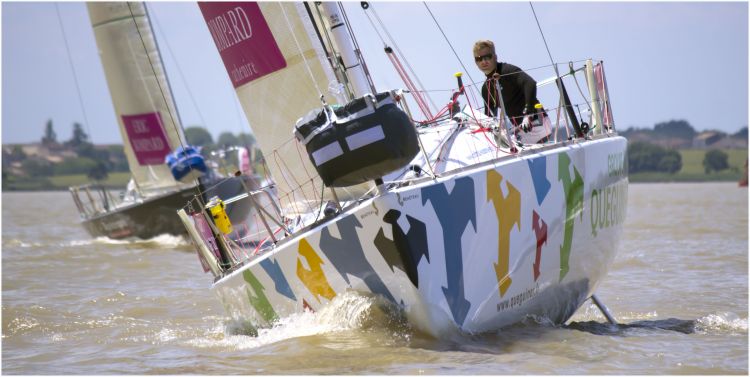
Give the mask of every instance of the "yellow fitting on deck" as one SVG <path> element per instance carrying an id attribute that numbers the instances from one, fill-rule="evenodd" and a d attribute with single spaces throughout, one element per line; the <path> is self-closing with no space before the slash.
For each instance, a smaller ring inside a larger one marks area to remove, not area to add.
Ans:
<path id="1" fill-rule="evenodd" d="M 213 197 L 206 206 L 209 208 L 215 224 L 220 231 L 225 234 L 228 234 L 232 232 L 232 225 L 226 213 L 225 206 L 222 200 L 217 197 Z"/>

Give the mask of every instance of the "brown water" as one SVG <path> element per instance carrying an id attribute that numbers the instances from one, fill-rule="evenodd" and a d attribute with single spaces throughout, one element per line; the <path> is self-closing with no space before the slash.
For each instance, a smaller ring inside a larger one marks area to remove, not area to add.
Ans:
<path id="1" fill-rule="evenodd" d="M 209 288 L 211 278 L 203 273 L 191 247 L 181 238 L 164 237 L 142 242 L 117 242 L 104 239 L 91 240 L 77 223 L 77 212 L 68 193 L 2 193 L 2 373 L 8 374 L 526 374 L 748 374 L 748 191 L 733 184 L 631 184 L 623 242 L 611 271 L 596 293 L 623 326 L 608 326 L 593 305 L 586 302 L 566 327 L 531 321 L 494 334 L 437 340 L 416 332 L 365 297 L 345 295 L 324 311 L 286 317 L 273 329 L 263 330 L 256 336 L 238 334 Z"/>

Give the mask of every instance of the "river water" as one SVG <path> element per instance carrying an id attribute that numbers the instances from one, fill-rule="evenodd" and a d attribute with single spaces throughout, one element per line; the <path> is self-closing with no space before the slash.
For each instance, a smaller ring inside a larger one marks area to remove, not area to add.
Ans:
<path id="1" fill-rule="evenodd" d="M 610 327 L 591 303 L 585 303 L 565 327 L 531 321 L 492 334 L 435 339 L 417 332 L 392 313 L 384 312 L 368 298 L 344 294 L 325 310 L 283 318 L 275 328 L 262 330 L 255 336 L 240 334 L 226 316 L 189 244 L 181 238 L 164 236 L 141 242 L 118 242 L 105 239 L 91 239 L 77 223 L 77 212 L 68 193 L 2 193 L 2 373 L 7 374 L 533 374 L 748 374 L 748 190 L 729 183 L 701 184 L 631 184 L 625 232 L 615 263 L 596 293 L 622 325 Z"/>

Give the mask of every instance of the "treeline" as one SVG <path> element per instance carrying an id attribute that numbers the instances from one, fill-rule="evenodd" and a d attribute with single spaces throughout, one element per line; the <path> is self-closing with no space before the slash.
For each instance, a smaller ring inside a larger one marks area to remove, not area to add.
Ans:
<path id="1" fill-rule="evenodd" d="M 655 172 L 674 174 L 682 169 L 683 163 L 681 154 L 675 149 L 666 148 L 652 143 L 635 141 L 637 142 L 629 142 L 628 149 L 628 173 Z M 703 169 L 706 174 L 717 172 L 721 172 L 730 168 L 729 160 L 729 156 L 725 151 L 718 149 L 710 149 L 705 154 L 702 163 Z"/>
<path id="2" fill-rule="evenodd" d="M 22 145 L 14 145 L 10 147 L 3 147 L 2 172 L 3 178 L 16 177 L 25 177 L 35 179 L 40 179 L 57 176 L 85 174 L 91 180 L 103 180 L 107 178 L 109 173 L 130 171 L 122 145 L 95 146 L 90 140 L 80 123 L 74 123 L 72 135 L 69 140 L 59 141 L 51 119 L 46 124 L 40 143 L 43 150 L 31 155 L 27 156 Z M 232 146 L 246 146 L 250 150 L 256 145 L 256 141 L 252 134 L 242 133 L 235 135 L 229 132 L 221 133 L 215 143 L 208 130 L 198 126 L 194 126 L 185 129 L 185 136 L 188 144 L 202 147 L 202 154 L 207 157 L 215 150 Z M 256 162 L 263 158 L 259 153 L 255 153 Z"/>
<path id="3" fill-rule="evenodd" d="M 693 145 L 693 141 L 699 134 L 690 123 L 685 120 L 671 120 L 665 122 L 657 123 L 653 129 L 632 127 L 624 130 L 620 130 L 619 134 L 631 140 L 646 141 L 650 141 L 655 144 L 668 145 L 679 147 L 689 147 Z M 715 139 L 721 139 L 725 138 L 734 139 L 747 142 L 748 136 L 748 127 L 744 126 L 739 131 L 730 134 L 719 130 L 707 130 L 707 132 L 713 133 Z"/>
<path id="4" fill-rule="evenodd" d="M 51 119 L 46 124 L 40 145 L 45 149 L 44 153 L 40 153 L 30 156 L 25 154 L 21 145 L 15 145 L 9 150 L 3 147 L 3 177 L 12 176 L 11 167 L 20 165 L 20 174 L 30 177 L 49 177 L 59 175 L 86 174 L 89 178 L 97 180 L 106 179 L 109 172 L 128 171 L 126 158 L 121 146 L 116 145 L 104 146 L 95 146 L 91 143 L 87 134 L 79 123 L 74 123 L 71 138 L 65 141 L 59 141 Z"/>
<path id="5" fill-rule="evenodd" d="M 628 155 L 628 169 L 630 173 L 652 172 L 674 174 L 680 171 L 683 167 L 682 155 L 677 149 L 692 148 L 710 148 L 704 155 L 702 163 L 704 173 L 720 172 L 729 169 L 729 157 L 727 153 L 719 148 L 709 146 L 721 145 L 717 141 L 724 139 L 733 140 L 723 145 L 742 145 L 747 146 L 748 130 L 747 126 L 732 134 L 716 130 L 707 131 L 698 139 L 699 133 L 686 120 L 671 120 L 656 124 L 653 129 L 637 128 L 630 128 L 619 132 L 629 140 Z"/>
<path id="6" fill-rule="evenodd" d="M 200 146 L 204 155 L 213 151 L 231 146 L 245 146 L 249 151 L 256 146 L 256 139 L 252 134 L 246 133 L 240 133 L 236 135 L 230 132 L 224 132 L 219 135 L 215 142 L 212 136 L 205 128 L 198 126 L 190 126 L 183 131 L 188 144 L 195 146 Z"/>
<path id="7" fill-rule="evenodd" d="M 682 158 L 678 151 L 674 149 L 668 149 L 655 144 L 644 142 L 633 142 L 628 144 L 628 168 L 630 173 L 645 172 L 665 172 L 671 174 L 678 172 L 682 167 Z"/>

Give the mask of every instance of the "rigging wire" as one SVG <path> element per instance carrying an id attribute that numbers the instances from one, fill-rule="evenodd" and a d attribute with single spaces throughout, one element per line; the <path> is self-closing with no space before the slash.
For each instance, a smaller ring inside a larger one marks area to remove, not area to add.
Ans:
<path id="1" fill-rule="evenodd" d="M 318 37 L 319 41 L 324 53 L 328 59 L 329 64 L 330 64 L 337 82 L 341 83 L 345 88 L 345 95 L 350 98 L 354 96 L 352 96 L 348 86 L 349 82 L 348 77 L 346 74 L 346 68 L 339 60 L 328 30 L 325 26 L 324 17 L 321 12 L 320 8 L 317 4 L 315 8 L 321 27 L 318 27 L 318 22 L 309 8 L 307 1 L 303 4 L 307 10 L 309 18 Z M 323 40 L 323 34 L 328 44 Z M 322 35 L 320 29 L 324 30 Z M 327 47 L 330 46 L 330 52 Z"/>
<path id="2" fill-rule="evenodd" d="M 395 41 L 395 40 L 389 32 L 375 10 L 372 4 L 370 3 L 368 8 L 372 11 L 373 15 L 388 38 L 395 51 L 400 55 L 404 62 L 409 72 L 415 79 L 419 87 L 423 89 L 423 93 L 425 87 L 422 83 L 419 77 L 411 66 L 408 60 L 402 52 Z M 435 104 L 431 96 L 427 96 L 433 108 L 438 108 Z M 368 13 L 365 11 L 366 15 Z M 378 33 L 379 37 L 381 35 Z"/>
<path id="3" fill-rule="evenodd" d="M 196 111 L 197 112 L 202 124 L 206 127 L 209 125 L 206 123 L 204 118 L 190 88 L 187 80 L 186 80 L 178 60 L 172 50 L 165 33 L 161 28 L 158 21 L 156 16 L 156 12 L 152 9 L 149 19 L 154 21 L 156 28 L 164 37 L 164 41 L 168 52 L 172 58 L 174 62 L 181 79 L 185 85 L 185 87 Z M 146 3 L 144 3 L 144 7 L 147 7 Z"/>
<path id="4" fill-rule="evenodd" d="M 404 69 L 398 57 L 391 48 L 386 48 L 385 50 L 388 57 L 399 75 L 413 96 L 423 114 L 428 118 L 433 118 L 433 116 L 428 105 L 425 101 L 422 95 L 424 92 L 417 90 L 409 75 Z"/>
<path id="5" fill-rule="evenodd" d="M 560 75 L 558 70 L 557 65 L 552 57 L 550 50 L 545 37 L 541 28 L 539 21 L 532 3 L 530 1 L 529 3 L 541 36 L 552 65 L 557 77 L 561 76 Z"/>
<path id="6" fill-rule="evenodd" d="M 153 32 L 154 29 L 151 23 L 151 19 L 148 8 L 144 1 L 143 5 L 145 17 L 149 27 L 152 31 L 153 42 L 156 50 L 158 52 L 157 56 L 161 65 L 167 87 L 167 89 L 171 96 L 171 103 L 173 106 L 176 118 L 179 125 L 183 125 L 180 114 L 176 106 L 176 103 L 172 93 L 174 93 L 166 71 L 166 67 L 162 58 L 160 50 L 159 45 L 155 32 Z M 169 102 L 165 102 L 169 107 Z M 179 131 L 183 130 L 180 127 Z M 178 132 L 178 136 L 180 135 Z"/>
<path id="7" fill-rule="evenodd" d="M 67 55 L 73 76 L 76 89 L 77 96 L 80 104 L 84 119 L 84 127 L 87 133 L 91 138 L 91 134 L 88 128 L 89 123 L 85 107 L 83 103 L 82 96 L 76 72 L 74 66 L 71 53 L 60 13 L 58 3 L 55 3 L 55 7 L 59 23 L 61 28 L 63 40 L 64 40 Z"/>
<path id="8" fill-rule="evenodd" d="M 198 115 L 202 125 L 208 130 L 209 126 L 204 117 L 201 110 L 194 97 L 193 92 L 190 88 L 189 82 L 185 77 L 178 59 L 172 50 L 165 32 L 160 26 L 154 10 L 150 12 L 148 10 L 147 5 L 144 1 L 144 7 L 149 15 L 149 21 L 153 20 L 154 25 L 164 38 L 163 38 L 169 54 L 173 60 L 178 73 L 183 83 L 195 110 Z M 243 128 L 236 100 L 235 101 L 235 107 L 238 116 L 237 118 L 236 129 L 242 132 Z M 177 115 L 180 122 L 184 127 L 185 125 L 182 121 L 178 111 Z M 185 142 L 187 143 L 187 137 L 184 133 L 180 136 L 185 138 Z M 249 146 L 245 147 L 250 154 L 250 148 Z M 232 97 L 235 98 L 235 94 L 232 89 Z M 156 37 L 154 34 L 154 41 L 156 44 Z M 223 161 L 222 165 L 226 163 Z"/>
<path id="9" fill-rule="evenodd" d="M 373 29 L 378 36 L 381 41 L 382 42 L 384 47 L 387 47 L 387 44 L 377 28 L 371 18 L 368 12 L 365 11 L 364 14 L 365 14 Z"/>
<path id="10" fill-rule="evenodd" d="M 371 76 L 365 60 L 363 56 L 355 34 L 351 27 L 350 20 L 349 22 L 348 16 L 342 4 L 340 2 L 339 5 L 346 26 L 353 43 L 354 47 L 355 54 L 357 55 L 359 63 L 361 64 L 366 78 L 372 92 L 375 93 L 377 92 L 375 88 L 374 82 Z"/>
<path id="11" fill-rule="evenodd" d="M 557 65 L 552 57 L 550 50 L 540 24 L 537 16 L 535 10 L 531 1 L 528 2 L 530 6 L 542 38 L 549 57 L 557 78 L 559 78 L 556 80 L 558 89 L 562 96 L 564 92 L 563 90 L 562 83 Z M 569 115 L 565 112 L 566 119 L 568 124 L 571 124 L 571 120 L 569 119 Z"/>
<path id="12" fill-rule="evenodd" d="M 322 102 L 325 99 L 322 91 L 318 85 L 313 74 L 306 57 L 296 36 L 293 29 L 285 9 L 283 3 L 278 3 L 279 7 L 283 13 L 290 34 L 293 38 L 297 47 L 298 51 L 301 56 L 309 75 L 311 80 L 317 91 Z"/>
<path id="13" fill-rule="evenodd" d="M 151 58 L 150 54 L 147 53 L 148 49 L 147 49 L 145 41 L 142 34 L 134 15 L 131 4 L 128 1 L 127 5 L 134 25 L 141 41 L 146 56 L 155 79 L 161 95 L 164 102 L 167 106 L 167 111 L 173 126 L 178 135 L 180 134 L 176 123 L 170 107 L 168 105 L 169 103 L 167 99 L 166 94 L 163 88 L 156 72 L 155 66 Z M 184 148 L 184 146 L 181 137 L 180 140 L 180 146 Z"/>
<path id="14" fill-rule="evenodd" d="M 469 79 L 473 84 L 474 81 L 470 74 L 468 70 L 465 66 L 462 60 L 459 56 L 451 43 L 440 25 L 431 11 L 429 7 L 426 2 L 422 2 L 438 28 L 451 49 L 469 78 Z"/>
<path id="15" fill-rule="evenodd" d="M 158 87 L 163 100 L 166 105 L 168 114 L 172 123 L 172 125 L 177 135 L 181 135 L 180 130 L 175 120 L 164 90 L 159 79 L 153 62 L 146 46 L 145 40 L 138 25 L 138 23 L 133 12 L 130 1 L 127 4 L 133 23 L 141 41 L 142 46 L 150 66 Z M 201 182 L 199 177 L 194 178 L 195 183 L 194 187 L 198 192 L 197 196 L 202 198 L 205 192 L 201 188 Z M 184 151 L 185 145 L 181 137 L 177 137 L 181 147 Z M 147 17 L 147 9 L 145 3 L 143 3 L 144 9 L 144 13 Z M 193 166 L 189 166 L 189 170 L 193 170 Z"/>
<path id="16" fill-rule="evenodd" d="M 333 66 L 337 64 L 331 51 L 329 51 L 324 41 L 321 33 L 311 9 L 308 2 L 303 2 L 303 4 L 317 36 L 321 46 L 325 55 L 328 59 L 330 64 Z M 316 11 L 320 20 L 323 20 L 323 17 L 320 13 L 320 9 L 316 4 Z M 328 40 L 330 45 L 330 39 Z M 333 68 L 336 70 L 336 67 Z"/>
<path id="17" fill-rule="evenodd" d="M 580 93 L 582 98 L 586 98 L 585 94 L 584 93 L 579 84 L 577 77 L 575 75 L 571 75 Z M 588 105 L 589 113 L 590 111 L 593 115 L 593 110 L 590 103 L 587 101 L 584 102 Z M 573 62 L 569 63 L 570 69 L 572 71 L 573 71 L 573 67 L 572 63 Z M 579 118 L 580 116 L 580 109 L 579 111 Z M 582 116 L 581 119 L 583 119 Z"/>
<path id="18" fill-rule="evenodd" d="M 142 34 L 137 21 L 132 10 L 131 3 L 127 3 L 130 16 L 136 31 L 138 34 L 145 57 L 146 56 L 154 78 L 163 100 L 166 106 L 168 114 L 177 135 L 180 135 L 179 131 L 176 126 L 173 115 L 170 108 L 161 85 L 159 78 L 156 72 L 155 67 L 147 48 Z M 141 78 L 145 86 L 145 81 L 146 77 L 139 64 L 137 64 L 135 54 L 129 41 L 127 42 L 131 48 L 129 51 L 133 57 L 134 65 L 138 72 L 139 78 Z M 154 170 L 153 165 L 148 165 L 147 170 L 151 175 L 152 179 L 156 180 L 160 179 L 158 175 Z M 154 98 L 152 98 L 151 93 L 145 89 L 145 93 L 148 98 L 148 102 L 155 106 Z M 182 147 L 183 145 L 182 138 L 178 136 L 178 141 Z M 147 12 L 144 5 L 144 13 L 146 17 L 148 17 Z M 199 186 L 200 181 L 196 180 L 196 186 Z"/>

